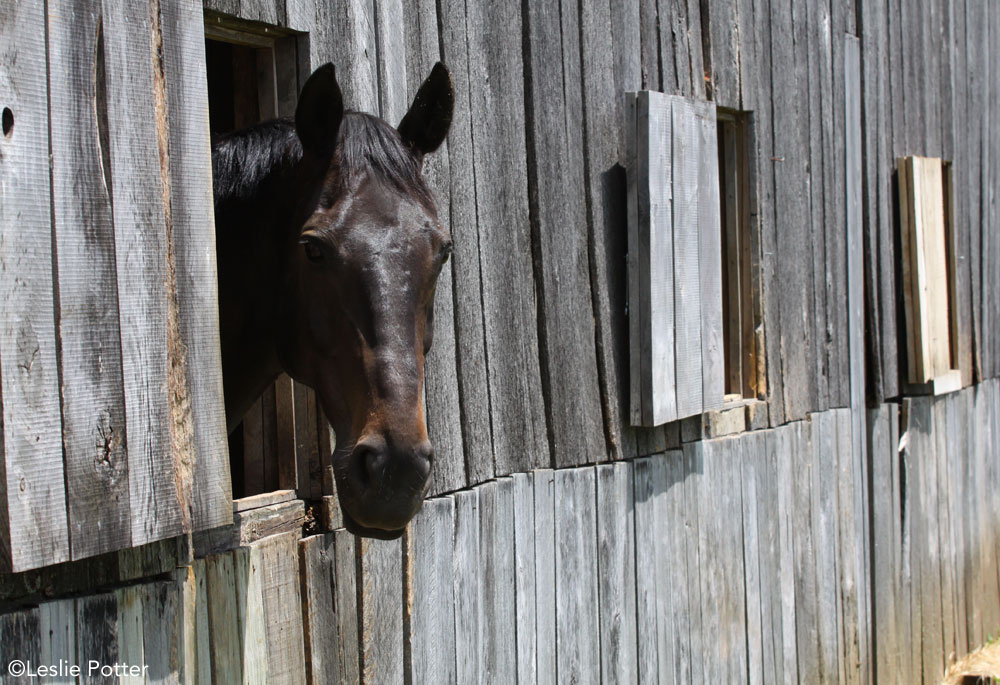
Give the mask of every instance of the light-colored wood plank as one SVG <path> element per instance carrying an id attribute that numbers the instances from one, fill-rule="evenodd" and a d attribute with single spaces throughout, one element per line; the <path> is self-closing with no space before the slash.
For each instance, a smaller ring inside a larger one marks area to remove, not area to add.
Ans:
<path id="1" fill-rule="evenodd" d="M 38 606 L 40 645 L 38 664 L 58 666 L 64 663 L 68 667 L 77 663 L 76 644 L 76 607 L 75 600 L 71 598 L 42 603 Z M 61 674 L 57 677 L 50 677 L 46 682 L 55 683 L 75 683 L 76 679 L 69 675 Z"/>
<path id="2" fill-rule="evenodd" d="M 602 682 L 630 683 L 636 681 L 636 609 L 635 542 L 634 527 L 633 466 L 628 461 L 596 467 L 597 489 L 597 510 L 598 582 L 601 662 L 600 677 Z"/>
<path id="3" fill-rule="evenodd" d="M 262 580 L 264 573 L 262 552 L 258 546 L 238 548 L 232 552 L 235 579 L 236 606 L 238 617 L 238 629 L 240 633 L 241 665 L 244 683 L 267 683 L 269 674 L 268 663 L 268 642 L 266 632 L 266 621 L 262 591 Z"/>
<path id="4" fill-rule="evenodd" d="M 404 682 L 404 647 L 402 573 L 402 548 L 400 540 L 387 541 L 362 538 L 358 540 L 359 570 L 361 575 L 358 579 L 360 642 L 362 653 L 362 682 L 397 684 Z"/>
<path id="5" fill-rule="evenodd" d="M 233 512 L 238 513 L 247 512 L 252 510 L 285 503 L 294 500 L 296 496 L 296 492 L 290 489 L 288 490 L 276 490 L 233 500 Z"/>
<path id="6" fill-rule="evenodd" d="M 336 619 L 336 630 L 338 637 L 336 652 L 341 682 L 348 683 L 357 683 L 361 681 L 359 653 L 361 648 L 358 614 L 357 553 L 358 538 L 344 530 L 336 530 L 334 534 L 335 545 L 334 596 Z"/>
<path id="7" fill-rule="evenodd" d="M 102 9 L 107 82 L 110 172 L 117 270 L 126 417 L 132 544 L 136 545 L 183 533 L 186 519 L 173 466 L 172 428 L 176 427 L 168 398 L 168 322 L 167 263 L 168 259 L 167 170 L 161 164 L 160 133 L 166 133 L 166 112 L 157 96 L 158 77 L 152 60 L 154 23 L 148 7 L 115 0 L 103 0 Z"/>
<path id="8" fill-rule="evenodd" d="M 480 630 L 480 674 L 482 682 L 505 683 L 516 679 L 515 604 L 510 601 L 516 592 L 515 577 L 513 524 L 513 481 L 509 478 L 500 478 L 479 486 L 479 590 L 481 615 Z M 557 648 L 558 644 L 558 621 L 557 617 Z"/>
<path id="9" fill-rule="evenodd" d="M 131 541 L 125 435 L 125 410 L 114 252 L 114 230 L 101 147 L 94 138 L 107 122 L 98 123 L 96 65 L 82 55 L 97 55 L 99 7 L 84 7 L 69 1 L 49 6 L 48 19 L 50 68 L 63 76 L 50 82 L 54 252 L 57 257 L 64 446 L 67 475 L 67 501 L 73 559 L 127 547 Z M 103 76 L 103 63 L 97 70 Z"/>
<path id="10" fill-rule="evenodd" d="M 480 543 L 479 534 L 479 488 L 455 493 L 455 527 L 453 557 L 454 601 L 456 646 L 456 662 L 458 682 L 478 682 L 480 670 L 480 626 L 481 614 L 479 594 Z"/>
<path id="11" fill-rule="evenodd" d="M 145 665 L 144 646 L 143 598 L 143 586 L 134 585 L 117 590 L 117 628 L 118 654 L 121 662 L 130 665 Z M 139 685 L 145 681 L 142 677 L 129 673 L 121 676 L 120 682 L 126 683 L 130 685 Z"/>
<path id="12" fill-rule="evenodd" d="M 536 631 L 537 676 L 538 682 L 554 682 L 556 678 L 556 627 L 555 527 L 554 470 L 540 469 L 533 472 L 535 563 Z"/>
<path id="13" fill-rule="evenodd" d="M 558 504 L 556 516 L 556 586 L 557 604 L 556 627 L 557 669 L 560 677 L 571 682 L 598 682 L 601 670 L 600 628 L 598 610 L 596 501 L 595 471 L 593 467 L 574 468 L 555 471 L 555 497 Z"/>
<path id="14" fill-rule="evenodd" d="M 655 457 L 639 458 L 633 462 L 634 494 L 635 565 L 636 579 L 637 668 L 636 681 L 640 683 L 654 683 L 658 681 L 657 618 L 656 548 L 655 483 L 653 475 Z"/>
<path id="15" fill-rule="evenodd" d="M 143 646 L 143 680 L 147 683 L 174 683 L 181 682 L 183 678 L 182 645 L 182 634 L 183 628 L 181 608 L 179 603 L 180 597 L 177 584 L 171 580 L 148 583 L 141 586 Z M 126 661 L 131 669 L 136 663 Z"/>
<path id="16" fill-rule="evenodd" d="M 454 517 L 455 504 L 452 496 L 427 500 L 406 533 L 407 587 L 409 594 L 405 599 L 408 614 L 409 672 L 413 682 L 442 683 L 457 683 L 456 668 L 453 560 Z"/>
<path id="17" fill-rule="evenodd" d="M 53 286 L 51 204 L 49 170 L 49 122 L 45 42 L 38 39 L 45 34 L 45 13 L 42 4 L 6 4 L 0 14 L 0 63 L 4 75 L 0 80 L 0 101 L 11 126 L 0 141 L 4 161 L 0 170 L 0 229 L 4 238 L 0 254 L 5 266 L 0 272 L 0 395 L 3 412 L 0 427 L 0 522 L 0 567 L 7 571 L 20 571 L 67 560 L 70 555 L 66 513 L 65 469 L 60 455 L 62 449 Z"/>
<path id="18" fill-rule="evenodd" d="M 714 106 L 709 102 L 695 101 L 694 108 L 697 123 L 696 132 L 699 142 L 698 189 L 698 249 L 701 319 L 701 340 L 702 402 L 704 410 L 716 409 L 722 406 L 725 392 L 725 372 L 722 300 L 721 223 L 718 141 Z M 741 317 L 741 326 L 752 325 L 752 316 L 745 312 Z M 739 327 L 730 334 L 738 338 L 742 331 Z M 750 250 L 749 246 L 740 245 L 740 249 L 745 254 Z M 745 169 L 740 168 L 740 177 L 746 174 Z M 742 268 L 736 272 L 741 276 L 746 269 Z"/>
<path id="19" fill-rule="evenodd" d="M 515 591 L 516 605 L 515 609 L 517 646 L 517 682 L 533 682 L 537 681 L 536 574 L 536 555 L 534 486 L 531 474 L 520 473 L 513 475 L 514 503 L 513 518 L 515 565 Z"/>
<path id="20" fill-rule="evenodd" d="M 667 226 L 656 226 L 657 230 L 673 230 L 673 298 L 675 354 L 676 418 L 683 418 L 701 413 L 703 408 L 702 343 L 701 339 L 703 318 L 701 298 L 700 213 L 703 191 L 700 186 L 702 165 L 718 163 L 718 156 L 710 160 L 703 157 L 701 126 L 692 101 L 679 97 L 669 98 L 672 121 L 669 161 L 673 189 L 666 189 L 672 199 L 672 217 Z M 719 261 L 719 249 L 709 258 Z M 654 328 L 654 338 L 661 332 Z"/>
<path id="21" fill-rule="evenodd" d="M 302 532 L 297 530 L 267 537 L 251 545 L 253 553 L 250 559 L 251 566 L 259 562 L 260 582 L 260 592 L 263 602 L 263 617 L 266 641 L 267 669 L 266 682 L 271 683 L 302 683 L 306 678 L 301 597 L 300 592 L 298 542 Z M 253 600 L 249 595 L 251 587 L 248 583 L 248 601 Z"/>

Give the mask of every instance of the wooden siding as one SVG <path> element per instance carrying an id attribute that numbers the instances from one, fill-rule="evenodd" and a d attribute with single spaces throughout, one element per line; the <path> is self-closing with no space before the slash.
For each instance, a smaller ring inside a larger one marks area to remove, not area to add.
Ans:
<path id="1" fill-rule="evenodd" d="M 835 408 L 780 427 L 685 444 L 684 448 L 617 464 L 533 471 L 427 501 L 401 542 L 361 541 L 341 531 L 302 538 L 295 530 L 165 570 L 170 574 L 104 594 L 41 601 L 0 614 L 0 668 L 16 657 L 40 663 L 57 655 L 84 666 L 91 657 L 148 666 L 158 679 L 200 683 L 210 673 L 224 680 L 263 682 L 557 682 L 698 682 L 801 683 L 938 682 L 950 658 L 977 646 L 1000 626 L 999 536 L 1000 474 L 995 445 L 1000 426 L 1000 382 L 994 380 L 940 398 L 924 397 L 867 411 L 861 452 L 854 440 L 850 410 Z M 855 508 L 871 487 L 870 508 Z"/>

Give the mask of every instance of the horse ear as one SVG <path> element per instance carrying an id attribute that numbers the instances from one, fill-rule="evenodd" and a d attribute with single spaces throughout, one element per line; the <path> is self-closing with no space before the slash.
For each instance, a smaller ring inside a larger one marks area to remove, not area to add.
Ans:
<path id="1" fill-rule="evenodd" d="M 403 141 L 421 155 L 432 152 L 438 148 L 446 137 L 451 124 L 454 102 L 454 92 L 450 72 L 441 62 L 437 62 L 427 78 L 420 87 L 408 111 L 397 127 Z"/>
<path id="2" fill-rule="evenodd" d="M 335 148 L 338 131 L 343 115 L 343 98 L 336 78 L 334 64 L 327 63 L 314 71 L 305 84 L 300 94 L 295 114 L 296 131 L 305 151 L 316 155 L 329 156 Z"/>

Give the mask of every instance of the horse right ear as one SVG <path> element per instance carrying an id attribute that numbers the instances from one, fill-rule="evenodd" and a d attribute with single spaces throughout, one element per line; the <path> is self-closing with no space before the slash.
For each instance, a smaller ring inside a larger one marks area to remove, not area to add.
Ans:
<path id="1" fill-rule="evenodd" d="M 341 91 L 337 82 L 333 64 L 327 63 L 314 71 L 305 84 L 300 94 L 295 114 L 296 131 L 305 151 L 318 156 L 328 156 L 332 154 L 336 144 L 339 127 L 343 116 L 343 101 Z"/>

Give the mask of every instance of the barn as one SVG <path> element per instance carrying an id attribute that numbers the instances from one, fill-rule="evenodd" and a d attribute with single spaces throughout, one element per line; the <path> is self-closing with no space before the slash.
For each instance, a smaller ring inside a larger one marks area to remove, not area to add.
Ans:
<path id="1" fill-rule="evenodd" d="M 0 680 L 317 683 L 637 682 L 938 683 L 950 662 L 997 636 L 1000 623 L 1000 253 L 1000 6 L 978 0 L 261 0 L 21 0 L 0 5 Z M 432 65 L 440 59 L 452 72 L 456 108 L 447 142 L 422 167 L 455 250 L 437 285 L 435 341 L 426 361 L 425 415 L 436 455 L 429 497 L 400 540 L 357 538 L 342 527 L 330 465 L 331 430 L 312 390 L 282 375 L 227 435 L 220 354 L 211 135 L 293 112 L 300 87 L 316 66 L 334 62 L 347 107 L 398 123 Z"/>

